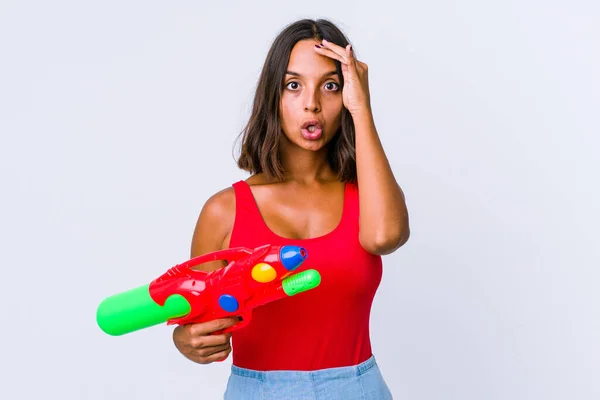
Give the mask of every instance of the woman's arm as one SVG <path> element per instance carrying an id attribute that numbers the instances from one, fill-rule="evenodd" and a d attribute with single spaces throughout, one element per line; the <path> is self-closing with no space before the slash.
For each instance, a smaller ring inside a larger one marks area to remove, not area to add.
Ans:
<path id="1" fill-rule="evenodd" d="M 324 39 L 322 45 L 314 48 L 318 53 L 340 61 L 342 73 L 344 77 L 344 86 L 342 92 L 343 104 L 353 117 L 355 129 L 355 138 L 357 173 L 360 207 L 360 242 L 364 249 L 374 254 L 382 255 L 390 254 L 406 242 L 409 237 L 409 226 L 407 210 L 403 193 L 395 179 L 376 130 L 370 105 L 367 64 L 356 59 L 351 44 L 344 48 Z"/>
<path id="2" fill-rule="evenodd" d="M 206 202 L 201 211 L 196 224 L 192 239 L 190 257 L 194 257 L 227 248 L 226 240 L 232 230 L 235 211 L 235 196 L 233 188 L 229 187 L 211 196 Z M 225 261 L 219 260 L 202 264 L 195 269 L 207 271 L 211 271 L 226 265 Z"/>
<path id="3" fill-rule="evenodd" d="M 403 192 L 396 181 L 375 127 L 374 121 L 371 111 L 365 108 L 361 111 L 354 111 L 353 116 L 355 128 L 355 136 L 357 175 L 359 190 L 360 214 L 360 244 L 368 251 L 374 254 L 383 255 L 392 253 L 406 242 L 410 235 L 408 213 Z"/>
<path id="4" fill-rule="evenodd" d="M 179 352 L 191 361 L 202 364 L 207 364 L 226 359 L 232 351 L 230 339 L 232 333 L 214 334 L 214 332 L 230 327 L 239 322 L 236 318 L 223 318 L 209 321 L 178 326 L 173 330 L 172 339 Z M 233 222 L 235 207 L 235 197 L 232 189 L 228 188 L 214 195 L 208 199 L 201 212 L 194 231 L 191 248 L 191 258 L 207 253 L 224 249 L 224 242 L 231 230 Z M 194 269 L 206 271 L 210 271 L 226 266 L 224 261 L 218 260 L 202 264 Z"/>

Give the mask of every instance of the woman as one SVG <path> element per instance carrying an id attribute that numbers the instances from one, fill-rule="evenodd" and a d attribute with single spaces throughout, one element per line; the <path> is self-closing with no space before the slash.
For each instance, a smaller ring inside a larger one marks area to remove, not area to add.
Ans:
<path id="1" fill-rule="evenodd" d="M 357 60 L 343 33 L 328 20 L 301 20 L 286 27 L 275 40 L 268 54 L 258 83 L 252 114 L 244 132 L 238 166 L 252 174 L 246 181 L 240 181 L 210 197 L 201 211 L 192 240 L 192 257 L 229 247 L 294 244 L 306 247 L 308 258 L 297 271 L 314 268 L 321 273 L 321 285 L 313 290 L 256 308 L 250 325 L 231 334 L 215 335 L 210 334 L 238 323 L 237 319 L 222 319 L 179 327 L 174 330 L 173 339 L 180 352 L 190 360 L 204 365 L 226 359 L 233 348 L 233 364 L 225 399 L 390 399 L 391 395 L 372 355 L 369 333 L 369 318 L 372 301 L 382 276 L 381 256 L 392 253 L 406 242 L 409 236 L 408 216 L 403 194 L 394 177 L 376 131 L 370 106 L 366 64 Z M 226 262 L 216 261 L 201 266 L 204 271 L 224 267 Z"/>

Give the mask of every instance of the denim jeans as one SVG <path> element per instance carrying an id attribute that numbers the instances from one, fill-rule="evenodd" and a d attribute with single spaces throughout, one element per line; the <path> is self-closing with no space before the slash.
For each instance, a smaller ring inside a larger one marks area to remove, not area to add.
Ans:
<path id="1" fill-rule="evenodd" d="M 224 397 L 225 400 L 236 400 L 240 399 L 249 400 L 259 399 L 264 400 L 294 400 L 298 399 L 307 400 L 389 400 L 393 398 L 386 384 L 373 355 L 367 361 L 353 366 L 307 371 L 258 371 L 240 368 L 233 364 Z"/>

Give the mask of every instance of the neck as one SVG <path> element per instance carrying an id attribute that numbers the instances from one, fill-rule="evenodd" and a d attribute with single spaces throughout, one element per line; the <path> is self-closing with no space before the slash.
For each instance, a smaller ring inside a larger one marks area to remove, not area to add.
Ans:
<path id="1" fill-rule="evenodd" d="M 280 146 L 280 153 L 281 160 L 284 171 L 284 181 L 291 181 L 302 184 L 312 184 L 317 183 L 330 182 L 337 179 L 336 175 L 329 164 L 327 157 L 327 147 L 317 151 L 309 151 L 293 146 Z"/>

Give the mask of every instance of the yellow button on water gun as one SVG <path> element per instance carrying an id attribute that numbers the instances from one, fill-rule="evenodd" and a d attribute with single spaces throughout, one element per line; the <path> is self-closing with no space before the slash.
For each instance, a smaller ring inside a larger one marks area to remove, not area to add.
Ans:
<path id="1" fill-rule="evenodd" d="M 259 263 L 254 266 L 251 273 L 253 279 L 258 282 L 263 283 L 267 283 L 273 281 L 277 276 L 276 270 L 268 264 L 264 263 Z"/>

